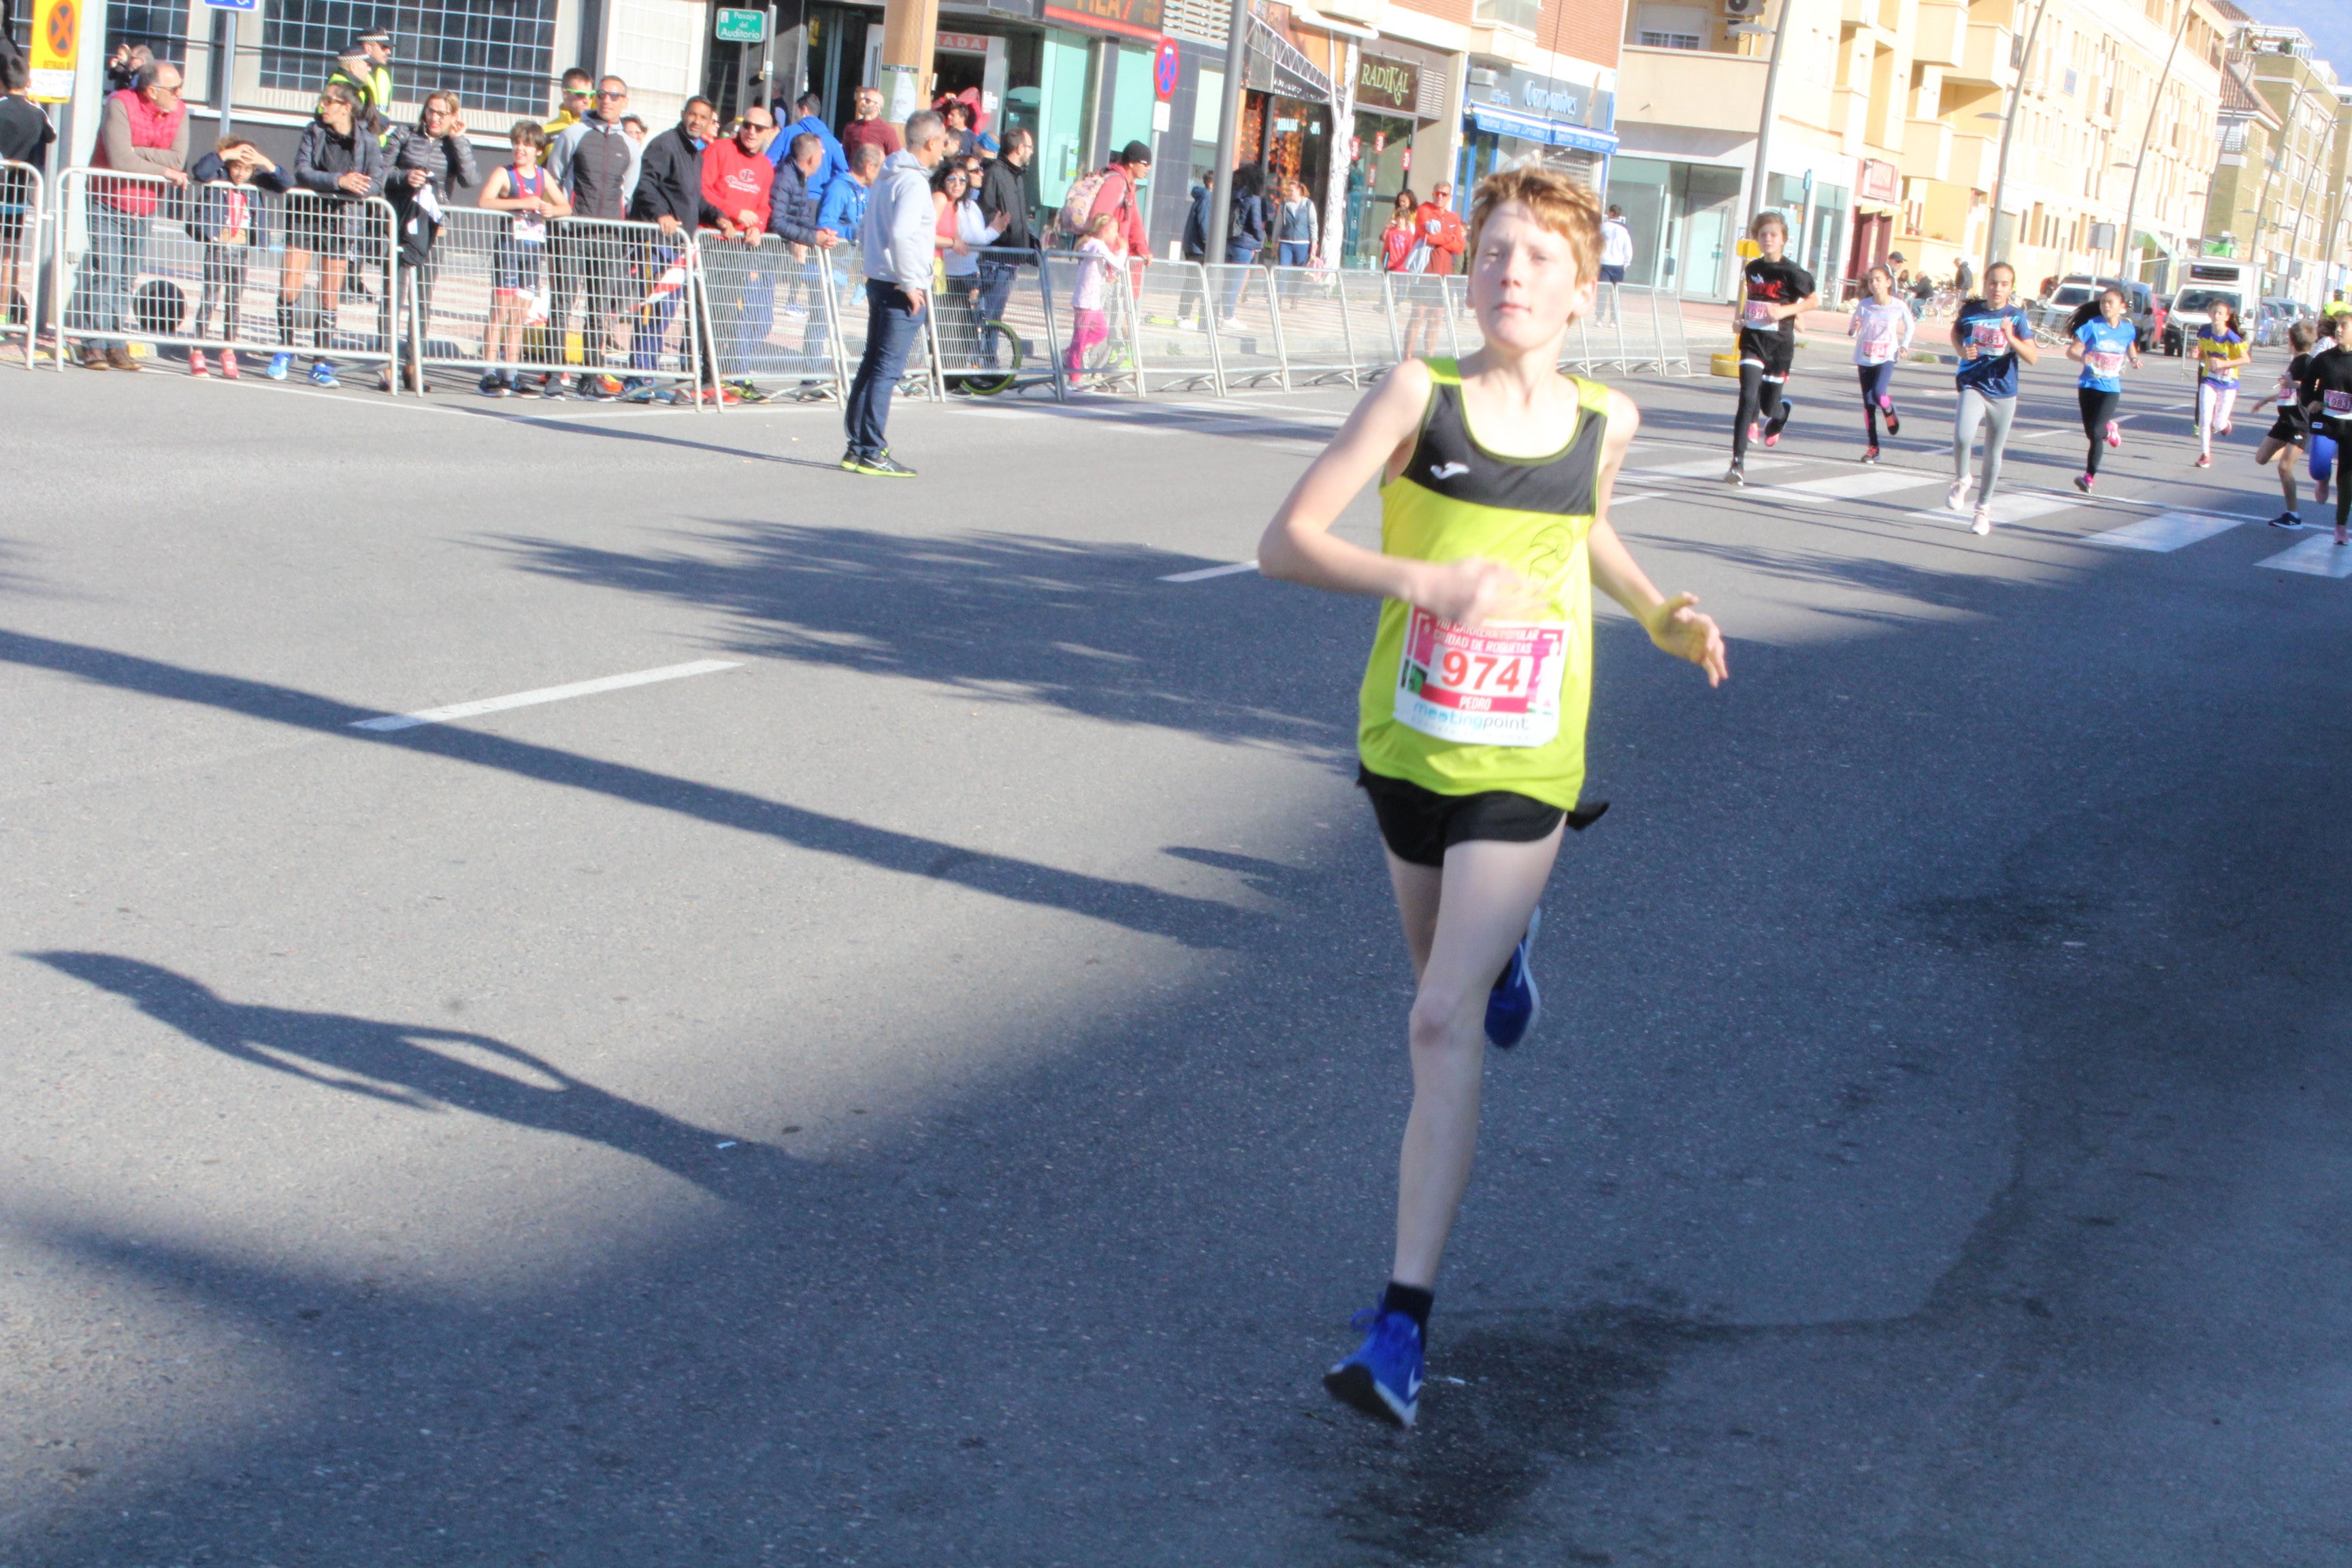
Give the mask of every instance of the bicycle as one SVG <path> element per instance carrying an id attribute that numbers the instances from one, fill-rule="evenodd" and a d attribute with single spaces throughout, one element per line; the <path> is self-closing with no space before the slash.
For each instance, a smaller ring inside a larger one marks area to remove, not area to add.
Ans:
<path id="1" fill-rule="evenodd" d="M 1027 356 L 1025 341 L 1006 323 L 1000 321 L 982 321 L 977 324 L 976 342 L 986 342 L 991 332 L 995 333 L 1000 353 L 1009 348 L 1009 365 L 997 369 L 953 373 L 946 377 L 952 390 L 980 396 L 993 396 L 1013 387 Z"/>

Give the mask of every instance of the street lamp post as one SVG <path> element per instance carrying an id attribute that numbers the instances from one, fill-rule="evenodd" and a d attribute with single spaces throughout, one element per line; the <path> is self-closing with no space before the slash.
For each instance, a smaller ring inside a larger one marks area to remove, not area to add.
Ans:
<path id="1" fill-rule="evenodd" d="M 1993 253 L 2004 192 L 2007 167 L 2016 117 L 2021 103 L 2026 73 L 2032 60 L 2034 44 L 2050 0 L 2039 0 L 2029 27 L 2003 125 L 1985 243 L 1984 264 L 1979 279 L 1994 262 Z"/>
<path id="2" fill-rule="evenodd" d="M 1758 135 L 1748 215 L 1749 231 L 1765 204 L 1765 187 L 1769 174 L 1771 134 L 1776 121 L 1779 82 L 1786 38 L 1790 29 L 1790 11 L 1796 0 L 1782 0 L 1773 29 L 1773 45 L 1769 55 Z"/>
<path id="3" fill-rule="evenodd" d="M 2141 171 L 2153 133 L 2154 124 L 2182 37 L 2194 5 L 2183 0 L 2180 15 L 2161 74 L 2151 93 L 2151 100 L 2138 157 L 2135 159 L 2124 226 L 2118 240 L 2117 272 L 2128 281 L 2137 282 L 2137 263 L 2132 264 L 2128 274 L 2125 273 L 2125 258 L 2129 254 Z"/>
<path id="4" fill-rule="evenodd" d="M 1219 114 L 1214 170 L 1211 186 L 1204 259 L 1210 265 L 1225 263 L 1233 201 L 1235 195 L 1234 163 L 1238 150 L 1239 124 L 1244 100 L 1252 5 L 1249 0 L 1231 0 L 1222 99 Z"/>

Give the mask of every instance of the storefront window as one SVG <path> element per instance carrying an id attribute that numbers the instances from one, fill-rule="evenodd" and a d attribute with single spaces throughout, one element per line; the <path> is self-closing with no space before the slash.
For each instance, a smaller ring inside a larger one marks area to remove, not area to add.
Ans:
<path id="1" fill-rule="evenodd" d="M 1348 184 L 1349 230 L 1345 258 L 1347 265 L 1377 266 L 1383 234 L 1397 194 L 1411 184 L 1406 162 L 1415 128 L 1414 121 L 1359 111 L 1354 120 L 1357 153 Z"/>
<path id="2" fill-rule="evenodd" d="M 1742 176 L 1738 169 L 1620 156 L 1611 164 L 1607 200 L 1622 207 L 1634 241 L 1634 254 L 1627 273 L 1627 282 L 1668 289 L 1693 299 L 1727 299 L 1730 267 L 1735 258 Z"/>

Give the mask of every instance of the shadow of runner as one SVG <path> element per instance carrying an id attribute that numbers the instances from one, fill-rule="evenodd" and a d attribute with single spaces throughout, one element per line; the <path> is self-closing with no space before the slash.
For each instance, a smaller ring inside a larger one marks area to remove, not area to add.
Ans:
<path id="1" fill-rule="evenodd" d="M 692 1125 L 587 1084 L 529 1052 L 488 1036 L 428 1026 L 226 1001 L 198 981 L 152 963 L 111 953 L 44 950 L 23 955 L 134 1003 L 142 1013 L 217 1052 L 326 1088 L 426 1112 L 454 1108 L 520 1126 L 593 1141 L 644 1160 L 724 1198 L 757 1173 L 775 1173 L 782 1156 L 772 1147 Z M 488 1059 L 486 1066 L 462 1059 L 448 1047 L 466 1048 Z"/>
<path id="2" fill-rule="evenodd" d="M 353 742 L 418 752 L 653 807 L 892 870 L 1096 918 L 1197 947 L 1236 947 L 1263 929 L 1265 918 L 1221 902 L 1076 872 L 873 826 L 734 790 L 475 731 L 434 724 L 396 731 L 357 730 L 354 721 L 380 716 L 370 710 L 284 686 L 202 671 L 88 646 L 0 631 L 0 662 L 55 670 L 122 689 L 225 710 Z"/>

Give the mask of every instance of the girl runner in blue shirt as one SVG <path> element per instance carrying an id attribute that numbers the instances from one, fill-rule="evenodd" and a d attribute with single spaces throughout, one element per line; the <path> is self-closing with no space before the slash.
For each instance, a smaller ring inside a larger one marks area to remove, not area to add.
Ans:
<path id="1" fill-rule="evenodd" d="M 1946 500 L 1948 510 L 1962 510 L 1972 481 L 1969 467 L 1978 426 L 1988 425 L 1981 483 L 1971 525 L 1973 533 L 1987 535 L 1992 523 L 1990 503 L 1998 485 L 2003 452 L 2012 423 L 2018 392 L 2018 363 L 2036 363 L 2038 353 L 2027 313 L 2012 303 L 2015 271 L 2008 262 L 1995 262 L 1986 268 L 1983 297 L 1969 299 L 1960 308 L 1951 333 L 1961 362 L 1955 380 L 1959 393 L 1953 442 L 1954 481 Z"/>
<path id="2" fill-rule="evenodd" d="M 2121 430 L 2114 416 L 2119 401 L 2122 372 L 2127 363 L 2131 369 L 2139 369 L 2137 328 L 2126 318 L 2126 303 L 2119 289 L 2105 289 L 2097 300 L 2098 314 L 2075 328 L 2065 356 L 2084 365 L 2078 384 L 2078 402 L 2088 447 L 2085 472 L 2074 479 L 2075 488 L 2087 494 L 2094 489 L 2103 446 L 2120 447 Z"/>

